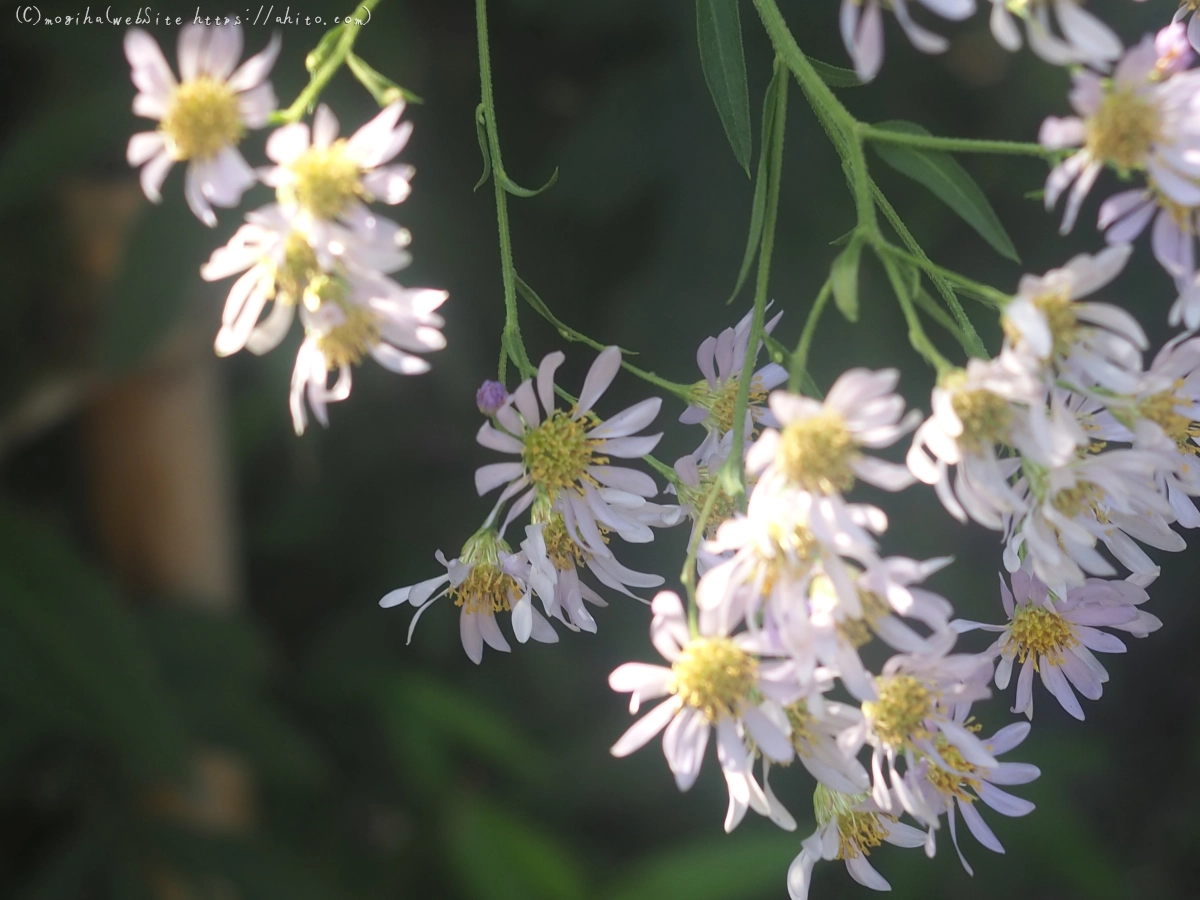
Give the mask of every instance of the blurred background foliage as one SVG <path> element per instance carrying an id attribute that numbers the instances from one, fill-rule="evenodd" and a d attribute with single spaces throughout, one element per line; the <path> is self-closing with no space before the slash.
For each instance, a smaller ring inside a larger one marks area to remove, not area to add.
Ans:
<path id="1" fill-rule="evenodd" d="M 784 870 L 811 826 L 808 780 L 782 771 L 775 786 L 802 824 L 794 835 L 753 820 L 724 837 L 725 788 L 712 765 L 692 792 L 679 796 L 656 749 L 617 762 L 606 752 L 629 718 L 604 678 L 619 661 L 652 658 L 645 608 L 615 597 L 597 636 L 571 635 L 472 666 L 460 651 L 453 608 L 434 608 L 406 647 L 407 613 L 376 608 L 385 591 L 435 575 L 434 550 L 452 555 L 487 513 L 470 477 L 488 453 L 475 445 L 474 387 L 493 374 L 502 311 L 492 194 L 472 191 L 481 166 L 472 120 L 478 92 L 472 5 L 464 0 L 383 0 L 356 48 L 371 65 L 422 97 L 407 158 L 418 168 L 414 194 L 396 216 L 413 231 L 415 260 L 404 281 L 448 288 L 448 346 L 427 377 L 402 379 L 369 366 L 355 373 L 354 397 L 332 409 L 333 428 L 294 438 L 285 407 L 293 340 L 268 358 L 212 359 L 208 349 L 228 284 L 203 285 L 196 268 L 238 225 L 232 211 L 210 232 L 187 213 L 177 170 L 160 208 L 145 203 L 124 160 L 132 96 L 119 28 L 16 25 L 10 1 L 0 17 L 0 75 L 6 88 L 0 156 L 0 602 L 0 896 L 16 898 L 464 898 L 468 900 L 747 900 L 784 896 Z M 638 363 L 681 382 L 695 379 L 695 345 L 743 315 L 749 298 L 724 306 L 743 251 L 752 187 L 731 154 L 698 65 L 693 4 L 679 0 L 492 0 L 492 45 L 501 139 L 514 179 L 539 184 L 558 166 L 559 183 L 539 198 L 511 203 L 518 270 L 564 321 L 602 341 L 646 352 Z M 1018 756 L 1042 766 L 1044 777 L 1023 791 L 1039 808 L 1026 820 L 990 819 L 1009 854 L 998 858 L 964 838 L 977 877 L 967 878 L 944 837 L 937 860 L 884 847 L 876 860 L 900 898 L 1195 898 L 1200 790 L 1198 557 L 1190 551 L 1168 560 L 1151 596 L 1167 627 L 1113 661 L 1110 688 L 1078 724 L 1041 695 L 1035 732 Z M 1032 140 L 1044 115 L 1066 113 L 1067 75 L 1030 56 L 999 51 L 981 15 L 958 27 L 945 57 L 920 57 L 889 23 L 888 61 L 877 84 L 842 92 L 862 120 L 911 119 L 937 134 Z M 1030 159 L 964 159 L 1013 237 L 1023 266 L 1001 259 L 939 201 L 871 156 L 874 174 L 933 259 L 1002 288 L 1101 243 L 1087 221 L 1064 241 L 1036 198 L 1045 165 Z M 852 215 L 836 161 L 824 136 L 793 90 L 771 297 L 787 313 L 775 335 L 790 347 Z M 887 552 L 960 559 L 935 582 L 966 618 L 998 619 L 996 534 L 956 526 L 926 490 L 885 500 L 893 522 Z M 924 407 L 932 377 L 905 344 L 902 320 L 877 266 L 864 264 L 858 326 L 828 312 L 810 366 L 822 388 L 849 365 L 901 366 L 909 401 Z M 1143 252 L 1114 291 L 1162 342 L 1171 289 Z M 780 3 L 803 49 L 842 65 L 834 0 Z M 1174 3 L 1097 0 L 1093 6 L 1130 41 L 1169 19 Z M 322 31 L 291 24 L 273 80 L 284 104 L 305 84 L 303 59 Z M 743 19 L 754 118 L 770 69 L 770 50 L 747 3 Z M 344 72 L 325 93 L 348 132 L 372 114 L 372 98 Z M 627 552 L 630 565 L 675 574 L 685 538 L 681 531 Z M 700 439 L 666 402 L 662 459 L 683 455 Z M 867 896 L 836 864 L 819 868 L 813 897 Z M 526 333 L 534 359 L 562 343 L 526 310 Z M 989 311 L 969 308 L 993 349 L 999 336 Z M 581 377 L 592 354 L 570 347 L 567 379 Z M 643 385 L 622 379 L 609 408 L 644 394 Z M 989 730 L 1010 720 L 1000 699 L 981 712 Z M 347 10 L 311 0 L 293 12 L 331 16 Z M 266 43 L 270 28 L 247 28 L 249 50 Z M 175 29 L 151 28 L 173 59 Z M 246 142 L 251 160 L 262 159 L 259 133 Z M 246 204 L 269 202 L 263 187 Z"/>

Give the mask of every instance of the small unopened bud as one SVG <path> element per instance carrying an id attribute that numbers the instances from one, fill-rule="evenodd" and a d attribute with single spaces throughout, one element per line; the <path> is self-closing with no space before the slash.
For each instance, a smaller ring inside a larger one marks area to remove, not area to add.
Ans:
<path id="1" fill-rule="evenodd" d="M 1187 68 L 1191 63 L 1193 55 L 1185 26 L 1179 21 L 1159 31 L 1155 40 L 1155 47 L 1157 55 L 1156 73 L 1159 78 L 1166 78 Z"/>
<path id="2" fill-rule="evenodd" d="M 494 416 L 497 411 L 508 399 L 508 393 L 502 383 L 496 381 L 488 380 L 481 385 L 476 394 L 476 404 L 481 413 L 489 417 Z"/>

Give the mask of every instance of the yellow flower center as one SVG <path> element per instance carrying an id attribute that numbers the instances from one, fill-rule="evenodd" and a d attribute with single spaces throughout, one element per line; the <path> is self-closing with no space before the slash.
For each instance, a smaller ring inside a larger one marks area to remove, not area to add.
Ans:
<path id="1" fill-rule="evenodd" d="M 1065 488 L 1058 491 L 1051 500 L 1052 506 L 1068 518 L 1074 518 L 1080 515 L 1086 510 L 1090 510 L 1095 517 L 1097 521 L 1104 523 L 1108 521 L 1107 515 L 1100 509 L 1099 504 L 1104 496 L 1103 490 L 1090 483 L 1082 482 L 1070 488 Z"/>
<path id="2" fill-rule="evenodd" d="M 850 465 L 857 455 L 858 449 L 842 417 L 831 410 L 803 420 L 790 423 L 782 431 L 777 458 L 782 470 L 789 480 L 809 491 L 827 493 L 848 490 L 854 484 L 854 475 Z"/>
<path id="3" fill-rule="evenodd" d="M 811 747 L 816 741 L 816 734 L 814 730 L 815 718 L 809 711 L 805 700 L 800 700 L 784 708 L 791 730 L 790 739 L 794 748 L 799 755 L 807 757 L 811 755 Z"/>
<path id="4" fill-rule="evenodd" d="M 885 745 L 895 748 L 911 747 L 914 740 L 930 738 L 930 733 L 923 724 L 934 708 L 935 696 L 922 682 L 910 675 L 894 675 L 879 679 L 878 700 L 874 702 L 864 702 L 861 707 L 878 737 Z"/>
<path id="5" fill-rule="evenodd" d="M 1070 352 L 1074 342 L 1078 325 L 1078 320 L 1068 291 L 1064 289 L 1058 291 L 1041 295 L 1034 299 L 1034 305 L 1044 315 L 1052 337 L 1052 355 L 1058 357 L 1066 357 Z"/>
<path id="6" fill-rule="evenodd" d="M 311 280 L 321 272 L 314 252 L 305 237 L 297 232 L 291 232 L 285 243 L 284 263 L 275 269 L 273 301 L 286 305 L 295 305 L 306 291 Z"/>
<path id="7" fill-rule="evenodd" d="M 951 406 L 962 424 L 963 430 L 957 440 L 959 445 L 969 453 L 976 453 L 993 444 L 1007 442 L 1012 419 L 1012 411 L 1008 403 L 1001 397 L 985 389 L 962 389 L 961 385 L 965 379 L 965 373 L 957 373 L 946 380 L 945 386 L 951 393 Z"/>
<path id="8" fill-rule="evenodd" d="M 1174 440 L 1180 452 L 1193 455 L 1200 455 L 1200 447 L 1194 441 L 1200 437 L 1200 425 L 1192 421 L 1188 416 L 1177 412 L 1176 407 L 1180 405 L 1191 405 L 1185 400 L 1181 400 L 1174 391 L 1170 390 L 1155 394 L 1139 403 L 1139 411 L 1142 416 L 1158 424 L 1166 436 Z M 1176 382 L 1176 390 L 1184 385 L 1181 380 Z"/>
<path id="9" fill-rule="evenodd" d="M 342 213 L 350 200 L 364 195 L 361 179 L 362 170 L 347 152 L 345 139 L 338 139 L 326 148 L 311 147 L 289 166 L 296 180 L 281 190 L 281 197 L 287 202 L 295 203 L 318 219 L 332 220 Z"/>
<path id="10" fill-rule="evenodd" d="M 510 610 L 513 602 L 520 597 L 521 591 L 516 580 L 497 566 L 487 562 L 483 562 L 474 566 L 465 580 L 456 588 L 451 588 L 449 593 L 456 606 L 463 607 L 467 613 L 481 613 L 492 615 L 497 612 Z"/>
<path id="11" fill-rule="evenodd" d="M 881 846 L 887 832 L 880 820 L 897 821 L 895 817 L 872 812 L 861 812 L 854 808 L 866 800 L 868 794 L 850 795 L 841 793 L 818 784 L 814 792 L 814 810 L 818 824 L 823 826 L 836 818 L 839 840 L 837 859 L 851 859 L 869 855 L 871 849 Z"/>
<path id="12" fill-rule="evenodd" d="M 608 463 L 607 457 L 593 455 L 601 441 L 587 438 L 587 429 L 598 421 L 591 414 L 575 419 L 562 409 L 555 412 L 525 436 L 522 457 L 531 481 L 544 495 L 553 500 L 561 490 L 573 489 L 582 494 L 582 483 L 597 484 L 586 469 L 591 465 Z"/>
<path id="13" fill-rule="evenodd" d="M 694 638 L 684 649 L 680 658 L 673 663 L 669 691 L 679 696 L 685 704 L 700 710 L 712 725 L 725 718 L 733 718 L 754 689 L 757 681 L 758 663 L 756 658 L 740 648 L 729 638 L 718 637 L 714 638 Z"/>
<path id="14" fill-rule="evenodd" d="M 711 492 L 715 490 L 716 494 L 705 527 L 704 537 L 708 539 L 713 539 L 722 523 L 731 518 L 740 511 L 740 499 L 731 497 L 717 486 L 715 477 L 704 467 L 699 467 L 700 483 L 694 487 L 682 484 L 676 485 L 680 501 L 690 509 L 690 516 L 695 520 L 699 518 Z M 748 478 L 746 486 L 747 493 L 751 491 L 755 481 Z"/>
<path id="15" fill-rule="evenodd" d="M 1035 670 L 1038 669 L 1040 658 L 1044 656 L 1054 665 L 1062 665 L 1066 650 L 1078 644 L 1078 640 L 1069 623 L 1057 613 L 1040 606 L 1028 604 L 1016 608 L 1007 639 L 1005 648 L 1016 652 L 1018 663 L 1024 663 L 1027 657 L 1032 657 Z"/>
<path id="16" fill-rule="evenodd" d="M 977 788 L 979 783 L 977 778 L 972 777 L 977 771 L 976 767 L 966 761 L 959 750 L 946 739 L 940 732 L 935 739 L 935 746 L 942 759 L 951 769 L 944 769 L 931 761 L 926 776 L 929 782 L 943 795 L 956 797 L 963 802 L 972 802 L 976 799 L 966 788 Z"/>
<path id="17" fill-rule="evenodd" d="M 236 95 L 225 82 L 202 76 L 179 84 L 174 91 L 159 127 L 167 142 L 168 151 L 175 160 L 210 159 L 226 146 L 236 146 L 243 136 L 244 127 L 240 117 Z"/>
<path id="18" fill-rule="evenodd" d="M 691 388 L 691 402 L 710 411 L 704 425 L 720 434 L 725 434 L 733 430 L 737 396 L 739 385 L 737 377 L 731 377 L 715 390 L 711 389 L 706 381 L 699 381 Z M 766 390 L 762 387 L 760 379 L 754 378 L 751 383 L 748 399 L 747 408 L 756 424 L 762 412 L 762 406 L 767 396 Z"/>
<path id="19" fill-rule="evenodd" d="M 571 537 L 566 528 L 564 519 L 560 514 L 554 513 L 544 527 L 542 534 L 548 556 L 558 571 L 564 571 L 581 567 L 585 565 L 589 556 Z"/>
<path id="20" fill-rule="evenodd" d="M 339 307 L 344 317 L 341 323 L 316 336 L 317 345 L 330 370 L 351 365 L 357 365 L 381 339 L 381 318 L 379 314 L 348 299 L 344 282 L 336 277 L 322 274 L 312 279 L 305 295 L 305 303 L 311 307 L 318 308 L 324 303 L 331 303 Z"/>
<path id="21" fill-rule="evenodd" d="M 1158 107 L 1147 98 L 1131 90 L 1113 89 L 1106 93 L 1098 112 L 1087 121 L 1086 147 L 1096 159 L 1110 164 L 1122 171 L 1142 167 L 1146 157 L 1161 135 L 1161 117 Z"/>
<path id="22" fill-rule="evenodd" d="M 786 529 L 777 523 L 773 523 L 767 528 L 769 546 L 761 549 L 760 553 L 765 569 L 761 590 L 764 595 L 769 594 L 777 584 L 798 580 L 808 573 L 813 562 L 819 558 L 819 544 L 816 538 L 804 524 L 796 524 Z"/>
<path id="23" fill-rule="evenodd" d="M 847 618 L 837 623 L 837 630 L 841 637 L 857 649 L 871 642 L 877 623 L 891 613 L 891 609 L 886 602 L 873 592 L 860 591 L 859 595 L 862 608 L 862 616 L 858 618 Z"/>

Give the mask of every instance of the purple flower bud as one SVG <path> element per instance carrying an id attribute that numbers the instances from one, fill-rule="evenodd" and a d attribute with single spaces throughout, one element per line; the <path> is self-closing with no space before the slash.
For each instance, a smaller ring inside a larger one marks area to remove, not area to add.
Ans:
<path id="1" fill-rule="evenodd" d="M 502 405 L 507 401 L 509 396 L 503 384 L 496 381 L 486 380 L 476 392 L 476 404 L 481 413 L 487 416 L 493 416 Z"/>
<path id="2" fill-rule="evenodd" d="M 1158 58 L 1156 67 L 1161 77 L 1165 78 L 1187 68 L 1192 61 L 1193 53 L 1189 42 L 1187 30 L 1181 22 L 1176 22 L 1158 32 L 1155 41 L 1155 47 Z"/>

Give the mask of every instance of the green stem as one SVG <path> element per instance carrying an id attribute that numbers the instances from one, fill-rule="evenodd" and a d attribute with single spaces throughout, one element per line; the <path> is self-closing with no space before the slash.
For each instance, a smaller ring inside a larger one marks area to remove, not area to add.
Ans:
<path id="1" fill-rule="evenodd" d="M 1044 147 L 1037 143 L 959 138 L 949 138 L 894 131 L 859 123 L 858 132 L 862 139 L 878 142 L 911 146 L 947 152 L 1034 156 L 1042 158 L 1052 158 L 1061 151 Z"/>
<path id="2" fill-rule="evenodd" d="M 908 335 L 911 346 L 936 369 L 939 377 L 955 367 L 939 352 L 925 331 L 910 294 L 908 285 L 904 281 L 904 274 L 893 259 L 886 253 L 879 253 L 879 258 L 885 269 L 908 325 Z"/>
<path id="3" fill-rule="evenodd" d="M 535 370 L 528 358 L 520 332 L 516 285 L 517 278 L 513 261 L 510 230 L 507 208 L 507 194 L 502 184 L 503 168 L 494 103 L 491 73 L 487 19 L 486 0 L 476 0 L 477 35 L 482 107 L 495 193 L 505 311 L 505 323 L 502 335 L 502 351 L 498 368 L 498 380 L 504 382 L 506 374 L 506 358 L 511 358 L 517 367 L 522 378 L 531 376 Z"/>
<path id="4" fill-rule="evenodd" d="M 956 285 L 966 293 L 987 304 L 996 308 L 1002 308 L 1011 298 L 1001 291 L 935 264 L 923 254 L 912 254 L 884 242 L 878 249 L 915 266 L 930 274 L 931 278 L 939 278 Z M 965 313 L 961 316 L 955 315 L 961 328 L 963 320 L 967 318 Z M 964 334 L 974 334 L 974 329 L 969 333 L 964 330 Z M 980 340 L 976 333 L 974 340 Z M 982 355 L 977 352 L 971 351 L 975 355 Z"/>
<path id="5" fill-rule="evenodd" d="M 752 320 L 745 357 L 739 379 L 732 422 L 733 434 L 731 449 L 718 481 L 729 496 L 734 497 L 745 493 L 744 449 L 745 433 L 744 424 L 746 417 L 757 349 L 762 340 L 782 174 L 782 158 L 786 123 L 788 80 L 781 79 L 776 97 L 776 107 L 770 144 L 763 147 L 762 153 L 769 155 L 766 168 L 767 184 Z M 777 56 L 775 66 L 779 67 L 783 61 Z"/>
<path id="6" fill-rule="evenodd" d="M 271 117 L 272 124 L 285 124 L 299 121 L 315 103 L 328 83 L 344 63 L 350 54 L 362 25 L 355 23 L 357 19 L 342 26 L 343 30 L 332 53 L 313 73 L 310 82 L 286 110 L 275 112 Z M 380 0 L 365 0 L 355 8 L 363 8 L 369 13 Z"/>
<path id="7" fill-rule="evenodd" d="M 708 492 L 695 524 L 694 530 L 689 541 L 688 550 L 680 577 L 688 598 L 688 610 L 689 628 L 693 637 L 698 634 L 698 608 L 695 597 L 696 585 L 696 561 L 700 544 L 702 540 L 716 500 L 722 489 L 719 481 L 713 483 Z"/>
<path id="8" fill-rule="evenodd" d="M 790 360 L 788 390 L 794 393 L 799 392 L 802 375 L 806 370 L 808 354 L 820 317 L 832 294 L 832 281 L 827 279 L 818 294 L 809 312 L 797 347 Z"/>

